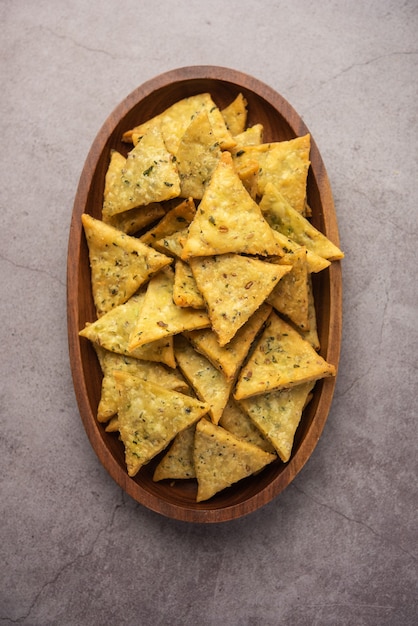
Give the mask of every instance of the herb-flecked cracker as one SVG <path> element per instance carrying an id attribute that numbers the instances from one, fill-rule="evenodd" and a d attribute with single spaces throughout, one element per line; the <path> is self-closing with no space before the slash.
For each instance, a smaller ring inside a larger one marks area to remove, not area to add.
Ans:
<path id="1" fill-rule="evenodd" d="M 181 258 L 182 253 L 184 245 L 187 238 L 187 228 L 177 231 L 170 235 L 168 235 L 156 241 L 153 245 L 154 248 L 164 254 L 170 255 L 176 258 Z"/>
<path id="2" fill-rule="evenodd" d="M 247 101 L 241 92 L 240 92 L 232 102 L 221 110 L 222 115 L 229 130 L 234 137 L 245 130 L 247 119 Z"/>
<path id="3" fill-rule="evenodd" d="M 260 203 L 260 207 L 265 217 L 271 226 L 276 230 L 287 236 L 300 245 L 305 247 L 312 252 L 328 260 L 340 260 L 345 256 L 340 249 L 334 244 L 307 219 L 301 213 L 294 209 L 281 192 L 273 185 L 269 182 L 266 186 L 264 195 Z"/>
<path id="4" fill-rule="evenodd" d="M 118 408 L 118 419 L 120 436 L 125 448 L 125 459 L 129 476 L 135 476 L 141 467 L 147 463 L 166 447 L 178 433 L 190 426 L 207 413 L 208 406 L 199 400 L 175 391 L 167 389 L 159 385 L 130 376 L 123 372 L 115 372 L 115 377 L 119 386 L 120 400 Z"/>
<path id="5" fill-rule="evenodd" d="M 279 317 L 276 313 L 272 312 L 264 330 L 252 354 L 240 373 L 234 395 L 237 400 L 278 389 L 293 387 L 298 384 L 316 380 L 326 377 L 335 375 L 335 366 L 326 362 L 313 348 L 309 342 L 305 341 L 295 329 Z"/>
<path id="6" fill-rule="evenodd" d="M 110 351 L 140 359 L 164 363 L 173 369 L 176 365 L 174 357 L 173 340 L 171 336 L 161 338 L 153 342 L 138 347 L 134 350 L 129 350 L 129 340 L 135 326 L 146 295 L 143 291 L 139 291 L 125 303 L 116 307 L 92 323 L 88 323 L 78 334 Z"/>
<path id="7" fill-rule="evenodd" d="M 196 427 L 194 453 L 194 464 L 198 485 L 197 502 L 207 500 L 217 493 L 244 478 L 259 471 L 276 459 L 277 455 L 268 453 L 256 446 L 238 438 L 221 427 L 210 422 L 206 419 L 202 419 L 197 422 Z"/>
<path id="8" fill-rule="evenodd" d="M 163 385 L 165 388 L 183 392 L 188 391 L 188 386 L 176 369 L 167 369 L 159 363 L 134 358 L 108 351 L 97 344 L 94 345 L 98 357 L 103 375 L 100 399 L 97 412 L 97 420 L 100 422 L 107 422 L 111 417 L 117 413 L 118 407 L 118 391 L 114 373 L 116 371 L 124 371 L 131 375 Z"/>
<path id="9" fill-rule="evenodd" d="M 275 449 L 268 439 L 263 435 L 261 431 L 237 402 L 231 397 L 228 402 L 220 419 L 219 425 L 239 438 L 259 447 L 267 452 L 274 453 Z"/>
<path id="10" fill-rule="evenodd" d="M 165 255 L 156 251 L 142 243 L 138 239 L 126 234 L 107 224 L 94 218 L 88 214 L 82 214 L 82 221 L 88 246 L 91 271 L 91 281 L 94 301 L 98 317 L 102 315 L 116 306 L 125 302 L 147 281 L 152 274 L 171 263 L 171 259 Z"/>
<path id="11" fill-rule="evenodd" d="M 167 236 L 169 236 L 188 227 L 194 216 L 195 216 L 196 210 L 193 198 L 189 198 L 184 200 L 169 210 L 159 222 L 140 237 L 140 240 L 144 243 L 152 247 L 155 242 Z"/>
<path id="12" fill-rule="evenodd" d="M 189 479 L 195 477 L 195 473 L 193 456 L 194 446 L 195 427 L 194 425 L 187 428 L 176 435 L 168 451 L 161 460 L 155 469 L 153 476 L 153 481 L 158 481 L 166 479 Z"/>
<path id="13" fill-rule="evenodd" d="M 320 348 L 320 343 L 318 334 L 316 314 L 314 296 L 313 297 L 312 278 L 309 274 L 307 279 L 308 291 L 308 318 L 309 322 L 307 330 L 298 329 L 304 339 L 308 341 L 317 352 Z"/>
<path id="14" fill-rule="evenodd" d="M 204 110 L 208 115 L 212 129 L 222 149 L 228 149 L 234 146 L 235 142 L 230 132 L 226 126 L 223 116 L 209 93 L 202 93 L 182 99 L 176 102 L 160 114 L 144 123 L 123 134 L 123 140 L 136 142 L 152 127 L 156 125 L 160 127 L 166 147 L 172 154 L 176 153 L 180 141 L 185 131 L 193 118 Z"/>
<path id="15" fill-rule="evenodd" d="M 207 112 L 202 112 L 191 121 L 180 141 L 175 157 L 181 186 L 180 195 L 183 197 L 192 197 L 196 199 L 201 199 L 221 156 L 221 150 L 218 142 L 212 130 Z"/>
<path id="16" fill-rule="evenodd" d="M 205 302 L 198 288 L 191 269 L 189 265 L 180 259 L 176 259 L 175 266 L 175 277 L 173 289 L 173 299 L 176 305 L 182 307 L 190 307 L 200 309 L 205 309 Z"/>
<path id="17" fill-rule="evenodd" d="M 240 402 L 241 405 L 256 426 L 272 444 L 283 462 L 287 462 L 290 458 L 295 434 L 298 427 L 308 396 L 316 382 L 312 381 L 287 389 L 279 390 L 245 399 Z"/>
<path id="18" fill-rule="evenodd" d="M 254 146 L 248 146 L 242 149 L 238 145 L 234 151 L 234 162 L 238 172 L 247 165 L 248 161 L 258 161 L 259 165 L 258 186 L 258 195 L 263 196 L 267 183 L 273 183 L 297 212 L 301 213 L 305 210 L 307 177 L 310 164 L 309 156 L 310 148 L 310 134 L 287 141 L 267 143 Z"/>
<path id="19" fill-rule="evenodd" d="M 234 153 L 237 154 L 241 150 L 247 146 L 251 146 L 258 145 L 262 144 L 263 138 L 264 128 L 262 124 L 256 124 L 252 126 L 247 128 L 242 132 L 238 135 L 234 136 L 237 143 Z"/>
<path id="20" fill-rule="evenodd" d="M 307 249 L 306 256 L 308 267 L 310 273 L 317 273 L 325 269 L 331 265 L 330 261 Z M 283 254 L 291 254 L 292 252 L 299 251 L 301 247 L 300 245 L 285 235 L 274 229 L 273 225 L 275 239 L 281 247 Z"/>
<path id="21" fill-rule="evenodd" d="M 205 310 L 178 307 L 173 300 L 174 274 L 172 268 L 164 268 L 150 280 L 139 316 L 130 337 L 129 349 L 133 350 L 147 343 L 189 330 L 207 327 L 211 324 Z"/>
<path id="22" fill-rule="evenodd" d="M 186 379 L 192 387 L 198 397 L 209 405 L 209 414 L 213 423 L 218 423 L 229 397 L 232 386 L 232 382 L 226 380 L 225 376 L 216 368 L 210 362 L 206 357 L 195 351 L 191 344 L 183 337 L 179 336 L 174 339 L 174 345 L 175 357 L 179 367 Z"/>
<path id="23" fill-rule="evenodd" d="M 231 154 L 224 151 L 204 193 L 195 217 L 189 227 L 188 237 L 184 246 L 182 255 L 183 261 L 195 256 L 222 254 L 231 252 L 264 255 L 281 254 L 281 249 L 275 239 L 273 231 L 263 216 L 259 207 L 246 190 L 233 165 Z"/>
<path id="24" fill-rule="evenodd" d="M 212 329 L 205 329 L 187 332 L 185 334 L 196 350 L 208 358 L 214 366 L 218 368 L 225 376 L 228 381 L 233 380 L 246 357 L 253 341 L 273 308 L 264 302 L 251 316 L 245 324 L 240 328 L 232 339 L 224 346 L 220 346 L 219 342 L 216 335 Z"/>
<path id="25" fill-rule="evenodd" d="M 178 196 L 180 192 L 180 181 L 173 158 L 165 145 L 160 128 L 156 125 L 151 128 L 128 154 L 125 165 L 122 170 L 120 178 L 113 180 L 109 194 L 104 199 L 102 211 L 104 216 L 108 217 L 127 210 L 154 202 L 162 202 Z"/>
<path id="26" fill-rule="evenodd" d="M 287 266 L 269 263 L 258 259 L 235 254 L 225 254 L 208 257 L 191 258 L 190 263 L 198 288 L 205 300 L 212 327 L 217 336 L 220 346 L 224 346 L 233 338 L 236 333 L 265 300 L 279 280 L 290 270 L 292 266 Z"/>
<path id="27" fill-rule="evenodd" d="M 292 264 L 292 268 L 275 287 L 267 299 L 268 303 L 272 305 L 277 311 L 282 314 L 302 330 L 309 330 L 309 305 L 308 282 L 308 268 L 306 256 L 306 248 L 302 247 L 300 249 L 284 256 L 283 258 L 279 259 L 278 263 Z"/>
<path id="28" fill-rule="evenodd" d="M 160 203 L 152 203 L 145 206 L 141 206 L 110 216 L 102 216 L 103 221 L 118 229 L 128 234 L 134 234 L 153 223 L 158 219 L 165 215 L 165 211 Z"/>

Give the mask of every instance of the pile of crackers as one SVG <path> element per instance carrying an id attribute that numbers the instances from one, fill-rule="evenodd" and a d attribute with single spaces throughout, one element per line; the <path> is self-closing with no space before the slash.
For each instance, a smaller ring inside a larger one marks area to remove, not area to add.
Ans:
<path id="1" fill-rule="evenodd" d="M 290 458 L 296 430 L 317 379 L 335 375 L 335 367 L 320 356 L 311 276 L 343 257 L 341 250 L 311 224 L 306 188 L 309 165 L 310 135 L 287 141 L 264 143 L 262 124 L 247 127 L 247 103 L 242 93 L 221 110 L 208 92 L 180 100 L 158 115 L 123 134 L 128 154 L 112 151 L 106 176 L 101 220 L 83 213 L 82 220 L 89 251 L 92 292 L 97 315 L 79 334 L 93 343 L 103 372 L 102 391 L 96 417 L 108 432 L 117 433 L 124 445 L 127 473 L 133 478 L 143 466 L 159 455 L 153 480 L 196 480 L 198 501 L 207 500 L 220 491 L 277 461 L 286 463 Z"/>

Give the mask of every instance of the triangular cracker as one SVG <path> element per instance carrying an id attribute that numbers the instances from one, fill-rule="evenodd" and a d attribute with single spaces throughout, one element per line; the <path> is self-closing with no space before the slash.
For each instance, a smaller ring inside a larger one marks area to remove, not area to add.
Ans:
<path id="1" fill-rule="evenodd" d="M 108 168 L 105 175 L 105 182 L 103 200 L 103 205 L 118 207 L 120 201 L 119 196 L 119 188 L 123 170 L 126 165 L 126 158 L 122 154 L 115 150 L 111 150 Z"/>
<path id="2" fill-rule="evenodd" d="M 188 386 L 177 370 L 171 369 L 166 369 L 163 365 L 154 362 L 137 359 L 109 351 L 96 344 L 94 345 L 103 375 L 100 400 L 97 412 L 97 418 L 99 422 L 107 422 L 117 412 L 118 406 L 118 392 L 114 374 L 115 371 L 123 371 L 135 376 L 139 377 L 144 380 L 148 380 L 164 386 L 165 388 L 183 392 L 188 391 Z"/>
<path id="3" fill-rule="evenodd" d="M 315 383 L 311 381 L 296 386 L 290 389 L 285 389 L 256 396 L 242 400 L 240 404 L 257 427 L 272 444 L 283 462 L 287 462 L 290 458 L 295 434 L 301 418 L 308 397 Z"/>
<path id="4" fill-rule="evenodd" d="M 252 315 L 249 319 L 237 332 L 231 341 L 226 345 L 221 347 L 214 331 L 210 329 L 204 329 L 184 333 L 196 350 L 208 358 L 214 366 L 218 368 L 225 376 L 228 381 L 233 380 L 247 355 L 253 341 L 273 308 L 264 302 Z"/>
<path id="5" fill-rule="evenodd" d="M 308 330 L 303 331 L 300 329 L 298 329 L 304 339 L 309 342 L 316 351 L 319 351 L 320 347 L 320 343 L 317 329 L 317 325 L 315 305 L 312 286 L 312 279 L 311 275 L 308 275 L 307 283 L 308 285 L 308 318 L 309 322 L 308 326 Z"/>
<path id="6" fill-rule="evenodd" d="M 232 381 L 227 381 L 224 375 L 216 368 L 210 362 L 206 357 L 195 351 L 191 344 L 183 337 L 180 336 L 175 338 L 174 344 L 175 356 L 178 365 L 184 376 L 194 390 L 196 394 L 201 400 L 206 402 L 210 407 L 208 411 L 212 421 L 216 424 L 218 423 L 229 397 L 232 385 Z"/>
<path id="7" fill-rule="evenodd" d="M 205 303 L 203 297 L 198 289 L 190 265 L 178 258 L 175 263 L 175 277 L 173 291 L 173 299 L 176 305 L 182 307 L 190 307 L 200 309 L 205 309 Z"/>
<path id="8" fill-rule="evenodd" d="M 259 167 L 257 161 L 246 163 L 246 167 L 241 169 L 238 174 L 240 179 L 246 190 L 253 200 L 257 200 L 257 191 Z"/>
<path id="9" fill-rule="evenodd" d="M 205 311 L 188 308 L 183 308 L 176 306 L 173 299 L 174 274 L 172 268 L 165 268 L 150 280 L 139 316 L 131 335 L 128 349 L 133 350 L 147 343 L 189 330 L 207 327 L 211 324 Z"/>
<path id="10" fill-rule="evenodd" d="M 212 328 L 216 334 L 220 345 L 224 346 L 233 338 L 236 333 L 264 301 L 281 278 L 290 270 L 292 266 L 281 266 L 277 264 L 272 264 L 261 260 L 234 254 L 224 254 L 215 256 L 194 258 L 189 261 L 199 290 L 205 299 Z"/>
<path id="11" fill-rule="evenodd" d="M 312 225 L 301 213 L 294 209 L 281 192 L 273 185 L 270 183 L 265 186 L 265 192 L 260 203 L 260 207 L 266 219 L 273 228 L 294 241 L 300 245 L 305 247 L 312 252 L 330 261 L 342 259 L 344 256 L 343 252 L 334 244 L 321 232 Z"/>
<path id="12" fill-rule="evenodd" d="M 230 132 L 227 128 L 222 114 L 209 93 L 202 93 L 188 97 L 176 102 L 157 116 L 131 130 L 124 133 L 123 140 L 136 142 L 146 132 L 154 125 L 158 125 L 161 129 L 167 149 L 174 155 L 177 151 L 180 140 L 193 117 L 203 111 L 207 112 L 213 131 L 222 149 L 229 149 L 236 145 Z"/>
<path id="13" fill-rule="evenodd" d="M 277 459 L 276 455 L 268 453 L 258 447 L 238 438 L 221 427 L 213 424 L 206 419 L 202 419 L 197 423 L 195 436 L 194 459 L 195 470 L 198 484 L 197 502 L 209 499 L 218 492 L 230 486 L 234 483 L 259 471 L 267 465 Z"/>
<path id="14" fill-rule="evenodd" d="M 330 261 L 307 249 L 306 258 L 310 274 L 311 273 L 317 273 L 325 269 L 331 265 Z M 278 231 L 274 230 L 274 235 L 284 254 L 289 254 L 299 250 L 301 246 L 300 245 Z"/>
<path id="15" fill-rule="evenodd" d="M 230 398 L 219 421 L 219 425 L 229 432 L 249 443 L 257 446 L 267 452 L 274 453 L 275 449 L 268 439 L 265 437 L 243 409 L 239 406 L 237 402 Z"/>
<path id="16" fill-rule="evenodd" d="M 125 165 L 121 172 L 121 176 L 112 182 L 109 194 L 104 199 L 102 213 L 108 217 L 135 207 L 149 204 L 153 202 L 161 202 L 180 195 L 180 181 L 175 164 L 172 156 L 166 147 L 159 126 L 154 124 L 138 143 L 128 154 Z"/>
<path id="17" fill-rule="evenodd" d="M 242 93 L 239 93 L 232 102 L 221 110 L 222 115 L 229 130 L 234 137 L 245 130 L 247 118 L 247 102 Z"/>
<path id="18" fill-rule="evenodd" d="M 240 151 L 247 146 L 252 146 L 261 144 L 263 140 L 263 136 L 264 128 L 262 124 L 258 123 L 246 129 L 242 132 L 234 137 L 237 143 L 237 145 L 234 150 L 235 155 L 239 156 Z"/>
<path id="19" fill-rule="evenodd" d="M 164 254 L 170 255 L 176 258 L 180 258 L 183 250 L 184 244 L 187 238 L 187 227 L 186 229 L 175 232 L 174 233 L 156 241 L 153 245 L 154 248 Z"/>
<path id="20" fill-rule="evenodd" d="M 175 363 L 172 336 L 164 337 L 158 340 L 139 347 L 132 351 L 128 348 L 130 336 L 134 329 L 145 298 L 145 292 L 138 292 L 125 303 L 116 307 L 92 323 L 87 324 L 78 334 L 110 351 L 140 359 L 164 363 L 170 367 L 175 368 Z"/>
<path id="21" fill-rule="evenodd" d="M 102 215 L 103 221 L 120 230 L 127 234 L 132 234 L 136 233 L 158 219 L 165 215 L 165 211 L 160 203 L 151 203 L 151 204 L 134 208 L 111 216 Z"/>
<path id="22" fill-rule="evenodd" d="M 276 313 L 272 312 L 263 333 L 258 341 L 252 354 L 240 373 L 234 396 L 237 400 L 278 389 L 291 387 L 301 383 L 312 381 L 322 378 L 335 375 L 335 366 L 326 362 L 300 334 L 291 326 L 280 318 Z"/>
<path id="23" fill-rule="evenodd" d="M 268 303 L 272 305 L 277 311 L 285 316 L 302 330 L 309 330 L 309 306 L 308 283 L 308 268 L 306 256 L 306 248 L 302 247 L 297 251 L 286 255 L 277 262 L 280 264 L 291 264 L 292 268 L 275 287 L 267 299 Z"/>
<path id="24" fill-rule="evenodd" d="M 169 210 L 156 226 L 150 229 L 139 238 L 144 243 L 152 247 L 155 242 L 176 232 L 187 228 L 194 217 L 196 212 L 195 204 L 192 198 L 188 198 Z"/>
<path id="25" fill-rule="evenodd" d="M 190 123 L 181 140 L 176 153 L 176 162 L 181 184 L 181 188 L 180 195 L 184 197 L 192 197 L 196 199 L 201 199 L 205 189 L 210 180 L 213 173 L 221 156 L 221 150 L 218 142 L 212 130 L 208 115 L 205 111 L 195 117 Z"/>
<path id="26" fill-rule="evenodd" d="M 238 172 L 243 168 L 247 167 L 247 163 L 256 160 L 259 165 L 258 185 L 257 190 L 259 197 L 265 193 L 266 186 L 269 182 L 275 185 L 298 212 L 302 213 L 305 209 L 307 176 L 309 168 L 310 135 L 310 134 L 287 141 L 268 143 L 242 148 L 238 146 L 233 150 L 234 162 Z"/>
<path id="27" fill-rule="evenodd" d="M 153 481 L 158 481 L 166 479 L 189 479 L 195 477 L 194 462 L 193 456 L 194 446 L 195 427 L 194 425 L 182 431 L 176 435 L 170 448 L 161 460 L 155 469 L 153 476 Z"/>
<path id="28" fill-rule="evenodd" d="M 119 425 L 118 416 L 116 415 L 110 419 L 105 428 L 105 431 L 111 433 L 119 432 Z"/>
<path id="29" fill-rule="evenodd" d="M 116 306 L 126 302 L 149 278 L 153 274 L 170 263 L 171 259 L 147 246 L 134 237 L 125 234 L 113 227 L 87 214 L 82 214 L 82 221 L 88 246 L 91 272 L 92 291 L 98 317 L 102 315 Z"/>
<path id="30" fill-rule="evenodd" d="M 189 227 L 189 234 L 182 253 L 183 261 L 195 256 L 222 254 L 230 252 L 265 255 L 281 254 L 281 248 L 276 242 L 273 232 L 263 216 L 259 207 L 246 190 L 235 169 L 229 152 L 224 152 L 213 174 L 210 182 L 206 189 L 195 217 Z"/>
<path id="31" fill-rule="evenodd" d="M 166 447 L 178 433 L 190 426 L 206 414 L 208 408 L 206 404 L 189 396 L 165 388 L 159 385 L 141 380 L 123 372 L 115 372 L 115 377 L 119 386 L 120 400 L 118 410 L 118 417 L 120 437 L 125 447 L 125 458 L 129 477 L 135 476 L 141 467 L 147 463 Z"/>

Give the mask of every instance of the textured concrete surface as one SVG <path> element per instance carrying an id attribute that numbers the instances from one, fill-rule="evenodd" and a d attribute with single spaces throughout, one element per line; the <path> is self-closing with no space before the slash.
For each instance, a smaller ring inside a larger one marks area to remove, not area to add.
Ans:
<path id="1" fill-rule="evenodd" d="M 192 1 L 0 0 L 1 250 L 0 254 L 1 370 L 0 624 L 42 625 L 154 625 L 299 626 L 352 625 L 405 626 L 418 623 L 417 358 L 418 337 L 417 236 L 417 150 L 418 6 L 416 0 L 322 1 Z M 84 433 L 73 391 L 67 350 L 65 281 L 67 243 L 73 198 L 87 151 L 104 119 L 125 96 L 144 81 L 163 71 L 191 64 L 223 65 L 252 74 L 281 93 L 302 115 L 322 152 L 333 188 L 344 253 L 344 338 L 336 394 L 326 427 L 312 458 L 289 488 L 265 508 L 239 521 L 210 527 L 174 522 L 149 511 L 128 498 L 102 468 Z"/>

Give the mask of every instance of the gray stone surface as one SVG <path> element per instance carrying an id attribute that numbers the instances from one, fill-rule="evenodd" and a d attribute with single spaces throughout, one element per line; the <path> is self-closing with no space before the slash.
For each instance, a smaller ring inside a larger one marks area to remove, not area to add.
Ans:
<path id="1" fill-rule="evenodd" d="M 417 359 L 417 152 L 418 6 L 416 0 L 326 1 L 193 1 L 1 0 L 0 197 L 2 219 L 0 263 L 1 363 L 1 427 L 0 624 L 45 625 L 96 625 L 312 626 L 356 625 L 403 626 L 418 624 Z M 216 526 L 189 525 L 156 515 L 128 498 L 102 468 L 84 433 L 72 386 L 66 335 L 66 253 L 72 204 L 84 160 L 97 131 L 113 108 L 139 84 L 166 70 L 193 64 L 212 64 L 236 68 L 266 82 L 288 99 L 309 126 L 325 160 L 335 197 L 344 261 L 344 339 L 336 393 L 325 431 L 312 457 L 290 487 L 264 509 L 238 521 Z"/>

